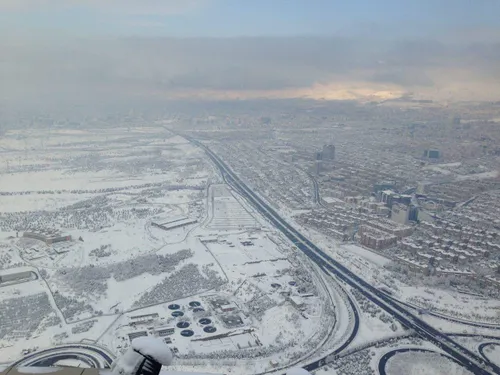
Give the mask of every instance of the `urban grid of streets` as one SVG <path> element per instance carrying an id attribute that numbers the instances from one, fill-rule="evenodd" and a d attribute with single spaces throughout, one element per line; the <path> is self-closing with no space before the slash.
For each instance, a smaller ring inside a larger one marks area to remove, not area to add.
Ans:
<path id="1" fill-rule="evenodd" d="M 223 174 L 226 182 L 237 189 L 246 198 L 266 217 L 290 239 L 300 250 L 306 253 L 309 257 L 326 271 L 328 271 L 348 284 L 358 289 L 370 299 L 399 319 L 404 325 L 412 329 L 424 338 L 432 342 L 456 359 L 475 374 L 486 375 L 490 373 L 486 368 L 490 367 L 493 372 L 500 373 L 500 367 L 493 364 L 486 364 L 484 360 L 436 329 L 425 323 L 409 311 L 403 308 L 384 293 L 378 290 L 328 256 L 311 242 L 288 224 L 267 204 L 247 187 L 229 167 L 208 148 L 198 141 L 188 138 L 193 142 L 204 149 Z"/>

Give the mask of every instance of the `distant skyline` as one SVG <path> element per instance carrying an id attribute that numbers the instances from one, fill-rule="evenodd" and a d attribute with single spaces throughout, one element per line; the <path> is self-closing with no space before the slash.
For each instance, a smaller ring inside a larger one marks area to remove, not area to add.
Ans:
<path id="1" fill-rule="evenodd" d="M 499 34 L 498 16 L 500 12 L 500 0 L 354 0 L 348 1 L 326 0 L 144 0 L 0 0 L 0 30 L 4 33 L 49 33 L 85 36 L 219 37 L 260 36 L 369 36 L 383 38 L 443 37 L 460 39 L 467 36 L 477 40 L 496 38 Z"/>

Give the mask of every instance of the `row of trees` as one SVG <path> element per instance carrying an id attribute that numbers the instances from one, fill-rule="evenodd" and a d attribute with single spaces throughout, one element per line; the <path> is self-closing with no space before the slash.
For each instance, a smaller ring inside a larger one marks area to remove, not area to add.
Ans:
<path id="1" fill-rule="evenodd" d="M 53 311 L 52 307 L 48 298 L 47 294 L 44 292 L 26 296 L 7 299 L 0 302 L 0 339 L 9 335 L 20 332 L 25 332 L 28 339 L 37 329 L 46 316 L 50 315 Z"/>
<path id="2" fill-rule="evenodd" d="M 42 211 L 21 212 L 13 213 L 4 213 L 0 215 L 0 227 L 2 231 L 15 231 L 36 230 L 39 228 L 53 228 L 53 227 L 84 230 L 97 230 L 114 225 L 115 223 L 150 217 L 158 214 L 162 212 L 161 208 L 156 207 L 135 209 L 136 208 L 125 208 L 121 209 L 106 205 L 91 205 L 93 206 L 80 210 L 74 210 Z"/>
<path id="3" fill-rule="evenodd" d="M 146 189 L 148 188 L 159 187 L 166 184 L 159 181 L 159 183 L 148 183 L 137 185 L 131 185 L 125 186 L 104 188 L 98 189 L 71 189 L 49 190 L 37 190 L 9 191 L 1 191 L 0 196 L 25 195 L 37 194 L 38 195 L 50 195 L 67 193 L 74 194 L 101 194 L 118 192 L 133 189 Z M 169 186 L 162 186 L 165 187 L 169 190 L 195 189 L 200 189 L 203 188 L 199 186 L 183 185 L 167 185 Z"/>
<path id="4" fill-rule="evenodd" d="M 97 299 L 106 292 L 108 279 L 113 277 L 118 281 L 122 281 L 130 279 L 146 273 L 155 275 L 172 272 L 179 263 L 194 256 L 191 250 L 184 249 L 172 254 L 163 255 L 153 254 L 148 254 L 140 256 L 136 258 L 101 266 L 90 265 L 78 268 L 62 268 L 57 271 L 56 275 L 64 284 L 70 288 L 77 294 L 88 300 Z"/>
<path id="5" fill-rule="evenodd" d="M 140 299 L 134 303 L 134 307 L 138 307 L 162 303 L 168 301 L 176 300 L 186 296 L 195 294 L 203 290 L 207 290 L 215 288 L 226 282 L 221 278 L 217 272 L 210 269 L 204 269 L 205 275 L 201 274 L 197 264 L 189 263 L 177 271 L 164 278 L 163 281 L 158 284 L 149 291 L 142 295 Z"/>

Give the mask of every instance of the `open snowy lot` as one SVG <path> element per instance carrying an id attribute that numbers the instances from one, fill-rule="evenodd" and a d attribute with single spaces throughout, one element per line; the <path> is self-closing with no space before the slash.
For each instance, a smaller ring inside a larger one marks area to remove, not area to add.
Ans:
<path id="1" fill-rule="evenodd" d="M 500 341 L 499 343 L 487 345 L 484 349 L 484 353 L 485 355 L 490 361 L 498 366 L 500 365 Z"/>
<path id="2" fill-rule="evenodd" d="M 457 292 L 450 290 L 446 290 L 435 288 L 404 286 L 400 286 L 399 291 L 400 299 L 406 302 L 422 308 L 427 309 L 436 313 L 468 321 L 475 321 L 491 323 L 499 323 L 500 301 L 495 299 L 488 299 L 477 296 Z"/>
<path id="3" fill-rule="evenodd" d="M 62 343 L 85 340 L 103 345 L 117 353 L 126 349 L 134 337 L 151 335 L 165 338 L 178 357 L 179 369 L 210 370 L 220 358 L 231 358 L 231 364 L 246 373 L 269 369 L 271 358 L 283 365 L 317 349 L 335 325 L 334 304 L 314 270 L 296 255 L 289 243 L 281 237 L 237 194 L 216 177 L 203 152 L 186 141 L 159 128 L 115 128 L 95 131 L 53 129 L 49 132 L 10 132 L 0 142 L 0 270 L 17 270 L 19 277 L 0 287 L 0 302 L 5 305 L 0 333 L 8 339 L 9 347 L 2 348 L 2 361 L 15 360 L 24 349 L 39 349 Z M 39 306 L 32 311 L 18 312 L 28 302 Z M 16 327 L 27 318 L 31 322 L 24 332 Z M 261 357 L 250 366 L 248 360 Z"/>
<path id="4" fill-rule="evenodd" d="M 436 353 L 420 352 L 408 352 L 404 353 L 398 353 L 387 361 L 386 371 L 388 375 L 408 374 L 409 375 L 446 375 L 450 374 L 463 375 L 472 375 L 472 373 L 453 361 L 443 356 Z"/>
<path id="5" fill-rule="evenodd" d="M 156 128 L 114 129 L 88 131 L 53 129 L 49 131 L 9 132 L 0 142 L 0 269 L 15 270 L 28 265 L 39 278 L 31 281 L 15 280 L 0 288 L 1 303 L 6 303 L 6 313 L 13 312 L 26 301 L 37 300 L 38 309 L 33 309 L 29 334 L 19 331 L 20 320 L 2 319 L 2 336 L 9 337 L 10 348 L 2 357 L 14 359 L 29 345 L 42 347 L 83 338 L 98 338 L 118 315 L 130 309 L 174 299 L 218 285 L 226 280 L 219 276 L 221 271 L 199 242 L 185 243 L 188 233 L 205 214 L 203 201 L 208 180 L 212 173 L 201 152 L 183 139 Z M 178 215 L 191 216 L 193 224 L 164 231 L 151 225 L 158 216 L 170 217 Z M 62 238 L 62 242 L 53 242 L 42 234 L 51 232 Z M 173 296 L 159 292 L 166 285 L 172 285 Z M 33 233 L 35 238 L 26 238 L 24 233 Z M 174 288 L 178 284 L 186 287 Z"/>

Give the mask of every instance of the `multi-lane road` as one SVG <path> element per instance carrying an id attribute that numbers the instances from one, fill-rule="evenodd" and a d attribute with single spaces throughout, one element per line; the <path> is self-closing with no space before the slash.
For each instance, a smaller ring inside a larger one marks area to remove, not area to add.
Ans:
<path id="1" fill-rule="evenodd" d="M 355 274 L 321 250 L 286 221 L 260 197 L 247 186 L 221 159 L 206 146 L 190 137 L 185 137 L 190 141 L 204 150 L 212 161 L 218 168 L 227 182 L 235 189 L 292 242 L 313 261 L 337 277 L 351 287 L 356 289 L 366 297 L 396 318 L 403 325 L 413 330 L 423 338 L 433 343 L 469 370 L 475 374 L 486 375 L 493 373 L 500 374 L 500 367 L 490 363 L 453 340 L 441 331 L 431 326 L 383 293 Z"/>

